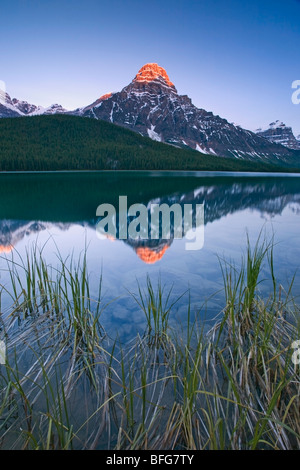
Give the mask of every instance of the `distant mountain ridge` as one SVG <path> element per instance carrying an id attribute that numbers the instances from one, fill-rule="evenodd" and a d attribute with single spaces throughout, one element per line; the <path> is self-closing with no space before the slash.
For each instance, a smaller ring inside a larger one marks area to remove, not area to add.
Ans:
<path id="1" fill-rule="evenodd" d="M 265 163 L 291 165 L 295 163 L 294 152 L 298 147 L 289 148 L 290 139 L 284 143 L 272 140 L 265 135 L 258 134 L 242 128 L 231 123 L 217 115 L 195 106 L 187 95 L 179 95 L 175 86 L 170 80 L 164 68 L 154 63 L 148 63 L 141 68 L 132 81 L 119 92 L 105 94 L 89 105 L 72 111 L 68 111 L 58 104 L 45 108 L 12 98 L 6 93 L 0 94 L 0 117 L 12 117 L 29 116 L 45 114 L 68 114 L 102 120 L 125 127 L 151 139 L 178 147 L 195 149 L 204 154 Z"/>
<path id="2" fill-rule="evenodd" d="M 16 98 L 11 99 L 10 95 L 4 91 L 0 89 L 0 118 L 13 117 L 40 115 L 45 114 L 45 115 L 54 114 L 64 114 L 70 112 L 58 104 L 53 104 L 50 106 L 45 108 L 41 106 L 37 106 L 26 101 L 20 100 Z"/>
<path id="3" fill-rule="evenodd" d="M 294 150 L 300 150 L 300 135 L 296 138 L 293 133 L 292 128 L 287 126 L 281 121 L 278 120 L 269 124 L 269 128 L 264 130 L 262 129 L 257 129 L 256 133 L 261 136 L 264 137 L 271 142 L 275 143 L 280 144 Z"/>

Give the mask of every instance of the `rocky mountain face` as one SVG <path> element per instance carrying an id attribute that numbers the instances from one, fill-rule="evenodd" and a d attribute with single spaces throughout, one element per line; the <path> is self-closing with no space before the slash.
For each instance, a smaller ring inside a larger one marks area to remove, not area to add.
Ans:
<path id="1" fill-rule="evenodd" d="M 0 117 L 16 117 L 20 116 L 20 112 L 19 111 L 15 106 L 9 95 L 4 91 L 0 89 Z"/>
<path id="2" fill-rule="evenodd" d="M 105 120 L 131 129 L 155 140 L 181 147 L 189 147 L 203 153 L 236 158 L 273 162 L 283 161 L 288 162 L 292 153 L 287 148 L 272 142 L 252 132 L 231 124 L 226 120 L 212 113 L 196 107 L 187 95 L 179 95 L 174 85 L 170 80 L 165 70 L 156 64 L 149 63 L 142 67 L 130 84 L 117 93 L 110 93 L 101 97 L 89 106 L 75 110 L 75 114 L 87 117 Z"/>
<path id="3" fill-rule="evenodd" d="M 126 86 L 119 92 L 105 94 L 88 106 L 72 111 L 68 111 L 58 104 L 45 108 L 15 99 L 11 99 L 8 94 L 0 90 L 0 117 L 9 117 L 30 116 L 38 114 L 61 114 L 65 113 L 108 121 L 121 126 L 128 128 L 152 139 L 170 144 L 179 147 L 188 147 L 202 153 L 247 160 L 294 165 L 294 153 L 292 149 L 298 149 L 295 137 L 293 145 L 292 136 L 275 139 L 274 132 L 272 139 L 262 132 L 256 133 L 244 129 L 231 123 L 217 115 L 195 106 L 187 95 L 179 95 L 174 85 L 170 80 L 165 70 L 157 64 L 149 63 L 141 68 L 130 84 Z M 286 128 L 282 131 L 287 133 L 290 128 Z"/>
<path id="4" fill-rule="evenodd" d="M 270 123 L 269 128 L 264 130 L 260 128 L 256 130 L 257 135 L 264 137 L 269 141 L 273 143 L 280 144 L 288 148 L 295 150 L 300 150 L 300 135 L 296 138 L 294 135 L 291 127 L 287 127 L 283 122 L 277 120 L 277 121 Z"/>
<path id="5" fill-rule="evenodd" d="M 14 98 L 10 101 L 12 101 L 13 105 L 20 114 L 21 112 L 21 115 L 25 115 L 36 114 L 39 110 L 43 109 L 42 108 L 35 105 L 31 104 L 26 101 L 19 100 L 15 98 Z"/>

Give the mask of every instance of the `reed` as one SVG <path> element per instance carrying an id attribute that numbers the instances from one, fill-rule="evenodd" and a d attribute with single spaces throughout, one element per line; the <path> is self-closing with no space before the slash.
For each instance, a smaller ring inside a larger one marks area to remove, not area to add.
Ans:
<path id="1" fill-rule="evenodd" d="M 238 268 L 226 260 L 220 260 L 224 289 L 224 308 L 212 323 L 202 320 L 199 311 L 192 319 L 189 296 L 185 292 L 187 315 L 187 326 L 180 331 L 171 320 L 179 298 L 173 299 L 171 289 L 167 289 L 159 280 L 156 285 L 147 276 L 144 290 L 137 282 L 137 294 L 130 294 L 145 316 L 146 326 L 144 334 L 122 344 L 118 337 L 111 339 L 106 333 L 101 322 L 105 305 L 102 298 L 102 276 L 95 299 L 91 297 L 86 252 L 75 262 L 73 256 L 64 261 L 58 253 L 57 266 L 48 266 L 41 252 L 35 246 L 24 260 L 7 260 L 10 285 L 0 287 L 3 306 L 3 296 L 10 299 L 11 307 L 1 312 L 1 340 L 5 341 L 8 352 L 5 365 L 0 365 L 0 446 L 4 449 L 223 449 L 300 449 L 300 395 L 299 366 L 293 363 L 293 342 L 300 338 L 300 310 L 292 295 L 292 284 L 285 290 L 277 283 L 274 268 L 273 250 L 274 242 L 259 238 L 253 248 L 247 238 L 247 250 Z M 268 277 L 273 287 L 267 299 L 260 292 L 263 275 Z"/>

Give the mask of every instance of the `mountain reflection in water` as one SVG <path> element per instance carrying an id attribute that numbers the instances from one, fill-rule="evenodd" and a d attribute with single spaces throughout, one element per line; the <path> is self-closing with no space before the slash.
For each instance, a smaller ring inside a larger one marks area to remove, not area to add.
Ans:
<path id="1" fill-rule="evenodd" d="M 9 174 L 0 176 L 0 195 L 1 199 L 0 216 L 0 253 L 5 254 L 10 253 L 25 236 L 47 230 L 50 234 L 54 227 L 64 231 L 69 230 L 74 224 L 95 229 L 97 224 L 96 210 L 99 205 L 105 203 L 112 204 L 117 209 L 119 195 L 128 196 L 128 206 L 134 203 L 143 203 L 150 209 L 151 203 L 162 204 L 180 204 L 182 208 L 186 204 L 196 205 L 204 203 L 204 224 L 211 223 L 228 215 L 245 209 L 258 211 L 265 217 L 271 218 L 280 214 L 288 206 L 296 213 L 300 213 L 300 198 L 299 177 L 253 176 L 249 177 L 233 176 L 198 177 L 192 174 L 187 176 L 169 174 L 108 172 L 104 173 L 40 174 Z M 131 247 L 139 258 L 148 265 L 160 261 L 175 239 L 172 226 L 170 239 L 135 239 L 117 240 L 118 243 L 124 243 Z"/>

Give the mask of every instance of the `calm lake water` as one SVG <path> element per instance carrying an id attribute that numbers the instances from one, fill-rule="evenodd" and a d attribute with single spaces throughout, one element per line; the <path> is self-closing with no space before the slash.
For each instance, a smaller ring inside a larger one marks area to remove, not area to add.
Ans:
<path id="1" fill-rule="evenodd" d="M 17 262 L 36 243 L 43 248 L 43 254 L 48 263 L 56 266 L 58 250 L 64 260 L 72 254 L 77 259 L 86 247 L 92 294 L 96 294 L 99 276 L 103 274 L 103 297 L 106 302 L 115 299 L 103 313 L 102 320 L 105 329 L 112 333 L 117 331 L 121 337 L 128 338 L 137 331 L 142 331 L 145 325 L 145 318 L 130 293 L 137 293 L 137 280 L 143 287 L 148 274 L 154 283 L 160 278 L 167 288 L 173 286 L 172 300 L 189 289 L 193 313 L 201 310 L 201 315 L 212 318 L 223 309 L 222 276 L 220 265 L 220 257 L 239 264 L 246 247 L 247 233 L 254 244 L 261 230 L 270 238 L 274 235 L 275 243 L 275 274 L 283 287 L 287 287 L 296 272 L 293 293 L 298 298 L 300 294 L 300 275 L 298 271 L 300 261 L 300 177 L 296 175 L 165 172 L 79 172 L 75 173 L 21 174 L 0 174 L 0 283 L 9 289 L 6 259 L 13 257 Z M 155 240 L 121 240 L 103 236 L 99 238 L 96 231 L 97 222 L 96 209 L 100 204 L 109 203 L 118 208 L 119 196 L 128 196 L 128 206 L 134 203 L 142 203 L 148 207 L 153 203 L 204 204 L 204 246 L 201 250 L 187 251 L 185 239 Z M 188 293 L 176 304 L 171 321 L 174 325 L 183 322 L 187 314 Z M 272 288 L 269 272 L 264 270 L 265 278 L 260 286 L 262 295 L 267 297 Z"/>

